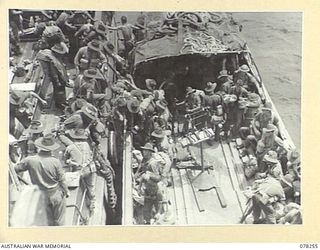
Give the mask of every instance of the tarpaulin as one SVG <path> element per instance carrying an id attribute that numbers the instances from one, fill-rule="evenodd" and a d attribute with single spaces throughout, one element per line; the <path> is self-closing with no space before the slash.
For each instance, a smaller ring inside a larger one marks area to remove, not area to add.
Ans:
<path id="1" fill-rule="evenodd" d="M 159 26 L 157 38 L 147 41 L 138 45 L 135 50 L 135 56 L 134 63 L 135 67 L 139 63 L 161 58 L 189 54 L 201 54 L 209 56 L 212 54 L 225 53 L 226 51 L 231 52 L 238 52 L 244 50 L 245 46 L 245 41 L 239 36 L 239 26 L 235 23 L 230 15 L 225 15 L 219 23 L 208 23 L 205 25 L 206 29 L 199 29 L 186 25 L 179 27 L 176 32 L 165 32 Z"/>

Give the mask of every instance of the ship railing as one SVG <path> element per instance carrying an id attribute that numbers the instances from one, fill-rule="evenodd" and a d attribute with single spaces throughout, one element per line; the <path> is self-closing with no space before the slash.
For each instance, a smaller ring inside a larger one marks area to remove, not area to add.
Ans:
<path id="1" fill-rule="evenodd" d="M 133 208 L 132 183 L 132 138 L 131 133 L 127 132 L 125 135 L 124 147 L 123 154 L 123 180 L 122 211 L 123 214 L 122 219 L 122 224 L 125 225 L 132 225 L 133 223 Z"/>
<path id="2" fill-rule="evenodd" d="M 288 132 L 282 119 L 268 92 L 263 82 L 259 71 L 251 55 L 250 51 L 247 53 L 245 53 L 245 57 L 247 61 L 249 67 L 254 76 L 259 83 L 264 95 L 265 95 L 265 101 L 271 104 L 272 111 L 273 111 L 275 116 L 278 118 L 279 122 L 278 121 L 279 132 L 281 139 L 283 139 L 285 149 L 288 150 L 296 149 L 296 148 L 292 139 Z"/>

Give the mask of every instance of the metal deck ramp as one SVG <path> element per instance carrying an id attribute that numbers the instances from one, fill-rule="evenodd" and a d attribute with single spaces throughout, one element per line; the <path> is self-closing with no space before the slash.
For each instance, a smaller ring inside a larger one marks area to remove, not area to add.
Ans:
<path id="1" fill-rule="evenodd" d="M 173 186 L 171 193 L 171 202 L 175 212 L 176 220 L 175 224 L 180 225 L 209 225 L 232 224 L 238 224 L 241 218 L 246 205 L 246 199 L 242 193 L 246 185 L 244 176 L 239 169 L 241 161 L 233 144 L 229 144 L 225 142 L 218 142 L 211 146 L 204 144 L 204 158 L 207 163 L 213 166 L 213 170 L 208 169 L 205 174 L 201 175 L 191 184 L 192 181 L 202 170 L 182 169 L 172 168 Z M 219 187 L 227 207 L 222 207 L 221 200 L 215 188 L 209 188 L 215 185 Z M 191 147 L 196 156 L 199 151 L 198 147 Z M 199 191 L 199 189 L 211 189 L 206 191 Z"/>

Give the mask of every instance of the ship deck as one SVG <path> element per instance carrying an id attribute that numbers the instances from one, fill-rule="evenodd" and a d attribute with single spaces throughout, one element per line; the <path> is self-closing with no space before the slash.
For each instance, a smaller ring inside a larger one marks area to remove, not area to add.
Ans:
<path id="1" fill-rule="evenodd" d="M 201 225 L 238 224 L 246 207 L 246 199 L 242 192 L 247 187 L 247 182 L 242 169 L 242 163 L 234 143 L 218 142 L 211 146 L 203 142 L 203 152 L 205 164 L 213 166 L 213 169 L 201 170 L 195 170 L 191 168 L 185 169 L 173 168 L 171 169 L 173 184 L 169 189 L 173 211 L 175 224 L 184 225 L 184 224 Z M 200 147 L 192 147 L 191 149 L 200 159 Z"/>
<path id="2" fill-rule="evenodd" d="M 177 164 L 171 167 L 171 180 L 172 184 L 168 187 L 169 212 L 166 217 L 154 222 L 158 225 L 224 225 L 239 224 L 242 217 L 247 206 L 247 199 L 243 193 L 250 184 L 244 174 L 242 161 L 235 142 L 220 141 L 210 145 L 205 142 L 202 143 L 203 151 L 203 158 L 204 166 L 210 166 L 210 168 L 201 169 L 192 167 L 184 168 Z M 127 161 L 124 165 L 124 197 L 123 224 L 134 224 L 133 220 L 132 185 L 131 181 L 132 175 L 130 167 L 131 163 L 130 159 L 131 145 L 130 135 L 126 141 L 126 150 Z M 201 147 L 199 143 L 195 146 L 190 146 L 190 149 L 195 157 L 197 163 L 200 164 L 201 160 Z"/>

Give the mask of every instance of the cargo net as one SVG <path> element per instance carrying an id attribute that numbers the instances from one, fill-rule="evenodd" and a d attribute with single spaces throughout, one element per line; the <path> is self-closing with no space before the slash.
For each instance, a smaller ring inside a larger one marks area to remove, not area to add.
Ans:
<path id="1" fill-rule="evenodd" d="M 216 13 L 210 12 L 167 12 L 165 16 L 166 22 L 169 23 L 173 25 L 177 24 L 178 20 L 183 20 L 183 21 L 191 23 L 197 26 L 200 26 L 205 25 L 209 22 L 216 23 L 220 23 L 218 22 L 222 21 L 222 16 Z"/>
<path id="2" fill-rule="evenodd" d="M 184 44 L 180 52 L 183 53 L 214 53 L 228 50 L 231 51 L 239 51 L 245 49 L 246 41 L 241 38 L 240 33 L 242 26 L 235 21 L 231 13 L 201 12 L 167 12 L 164 17 L 161 27 L 158 29 L 154 38 L 159 38 L 168 35 L 170 36 L 177 35 L 179 28 L 179 23 L 181 23 L 186 34 L 184 36 Z"/>
<path id="3" fill-rule="evenodd" d="M 180 51 L 181 54 L 192 53 L 214 53 L 219 51 L 219 52 L 228 50 L 228 47 L 222 44 L 222 42 L 218 40 L 214 37 L 203 32 L 195 31 L 194 32 L 186 33 L 184 34 L 183 45 Z"/>

